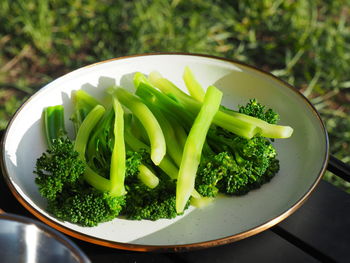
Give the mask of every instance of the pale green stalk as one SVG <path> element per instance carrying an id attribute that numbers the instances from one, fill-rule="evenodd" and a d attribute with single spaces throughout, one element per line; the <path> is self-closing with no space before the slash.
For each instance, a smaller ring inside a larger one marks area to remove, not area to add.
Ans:
<path id="1" fill-rule="evenodd" d="M 113 104 L 113 108 L 115 113 L 114 128 L 114 144 L 111 158 L 110 173 L 111 190 L 111 195 L 120 196 L 126 193 L 124 185 L 126 165 L 126 158 L 124 136 L 124 112 L 122 107 L 118 100 L 113 96 L 112 100 Z"/>
<path id="2" fill-rule="evenodd" d="M 270 138 L 289 138 L 293 132 L 293 127 L 271 124 L 257 118 L 246 115 L 241 113 L 235 112 L 228 114 L 219 110 L 213 119 L 213 123 L 225 129 L 245 138 L 249 139 L 258 133 L 262 136 Z M 149 81 L 155 86 L 167 95 L 172 95 L 179 99 L 186 109 L 190 111 L 193 114 L 197 114 L 201 106 L 201 102 L 195 100 L 190 96 L 181 90 L 168 80 L 164 78 L 157 72 L 151 72 L 149 75 Z"/>
<path id="3" fill-rule="evenodd" d="M 154 188 L 159 184 L 159 178 L 146 166 L 142 164 L 139 167 L 139 172 L 137 176 L 138 176 L 139 180 L 143 182 L 146 186 L 153 189 Z"/>
<path id="4" fill-rule="evenodd" d="M 178 175 L 176 191 L 176 209 L 177 213 L 182 213 L 194 189 L 197 170 L 200 162 L 203 146 L 206 140 L 206 136 L 213 119 L 220 106 L 222 96 L 222 92 L 213 86 L 209 86 L 205 95 L 204 101 L 200 110 L 191 128 L 184 147 L 183 156 Z"/>
<path id="5" fill-rule="evenodd" d="M 140 121 L 144 127 L 146 131 L 149 138 L 151 149 L 151 158 L 153 162 L 157 165 L 161 162 L 163 158 L 166 153 L 166 144 L 164 136 L 161 128 L 156 118 L 148 108 L 139 98 L 122 88 L 117 88 L 115 93 L 121 103 L 127 107 Z"/>
<path id="6" fill-rule="evenodd" d="M 79 153 L 79 158 L 85 162 L 86 162 L 85 156 L 86 146 L 91 132 L 94 128 L 105 112 L 105 108 L 100 105 L 96 105 L 88 114 L 85 118 L 81 124 L 79 129 L 77 133 L 74 145 L 74 150 Z M 110 191 L 110 181 L 107 179 L 99 175 L 95 172 L 86 164 L 86 168 L 84 174 L 84 179 L 91 185 L 95 188 L 102 191 Z"/>
<path id="7" fill-rule="evenodd" d="M 205 94 L 205 92 L 199 82 L 198 82 L 190 68 L 187 65 L 184 70 L 183 77 L 186 87 L 189 93 L 194 99 L 198 101 L 203 102 Z"/>
<path id="8" fill-rule="evenodd" d="M 165 155 L 162 160 L 158 165 L 159 168 L 166 173 L 169 177 L 173 179 L 177 179 L 178 172 L 178 168 L 177 168 L 169 157 L 168 155 Z M 137 151 L 141 150 L 142 149 L 147 150 L 145 151 L 150 152 L 150 147 L 132 135 L 130 131 L 125 132 L 125 140 L 127 144 L 132 150 Z"/>

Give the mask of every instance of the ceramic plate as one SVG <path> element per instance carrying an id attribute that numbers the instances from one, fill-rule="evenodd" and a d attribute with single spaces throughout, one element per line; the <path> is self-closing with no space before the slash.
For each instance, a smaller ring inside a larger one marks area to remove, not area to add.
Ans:
<path id="1" fill-rule="evenodd" d="M 270 74 L 239 62 L 208 56 L 188 54 L 147 54 L 113 59 L 81 68 L 61 77 L 42 88 L 22 105 L 10 123 L 4 137 L 2 144 L 2 167 L 5 178 L 14 196 L 32 213 L 47 224 L 71 236 L 93 243 L 122 249 L 146 251 L 157 250 L 181 250 L 214 246 L 239 240 L 260 232 L 278 223 L 299 208 L 314 189 L 325 171 L 328 160 L 328 139 L 326 130 L 317 112 L 307 99 L 291 86 Z M 224 92 L 223 105 L 235 108 L 246 103 L 249 98 L 256 98 L 262 103 L 276 110 L 281 116 L 280 124 L 292 126 L 294 130 L 292 137 L 275 141 L 281 166 L 280 171 L 270 183 L 241 197 L 217 198 L 214 203 L 203 209 L 189 209 L 184 215 L 171 220 L 145 221 L 132 221 L 119 218 L 92 228 L 82 227 L 57 220 L 45 211 L 45 202 L 40 196 L 34 181 L 33 171 L 36 160 L 46 148 L 40 120 L 43 108 L 52 105 L 63 104 L 66 108 L 67 127 L 72 127 L 68 120 L 72 109 L 70 98 L 72 90 L 84 89 L 98 98 L 102 98 L 106 88 L 114 83 L 131 90 L 133 73 L 139 71 L 146 74 L 156 70 L 185 91 L 182 75 L 185 65 L 190 67 L 203 87 L 213 84 Z"/>

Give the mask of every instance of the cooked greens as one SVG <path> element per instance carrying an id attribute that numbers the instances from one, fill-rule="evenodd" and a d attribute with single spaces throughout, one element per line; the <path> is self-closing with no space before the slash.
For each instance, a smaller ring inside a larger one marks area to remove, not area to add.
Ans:
<path id="1" fill-rule="evenodd" d="M 279 170 L 279 163 L 276 150 L 272 143 L 273 139 L 290 137 L 293 131 L 291 127 L 278 125 L 279 115 L 271 109 L 267 109 L 255 99 L 251 99 L 246 105 L 233 110 L 221 105 L 222 92 L 213 85 L 204 90 L 196 79 L 190 68 L 185 67 L 183 78 L 190 95 L 187 94 L 157 72 L 153 72 L 146 76 L 139 72 L 134 75 L 135 93 L 116 86 L 111 87 L 105 92 L 110 102 L 103 104 L 82 89 L 72 93 L 73 112 L 71 119 L 76 135 L 69 139 L 65 128 L 64 107 L 60 105 L 48 106 L 43 112 L 44 130 L 48 148 L 37 161 L 35 169 L 36 181 L 40 194 L 48 201 L 47 210 L 57 218 L 84 226 L 94 226 L 121 216 L 135 220 L 157 220 L 163 218 L 173 218 L 182 214 L 190 205 L 203 206 L 217 197 L 219 193 L 230 195 L 241 195 L 259 187 L 273 178 Z"/>

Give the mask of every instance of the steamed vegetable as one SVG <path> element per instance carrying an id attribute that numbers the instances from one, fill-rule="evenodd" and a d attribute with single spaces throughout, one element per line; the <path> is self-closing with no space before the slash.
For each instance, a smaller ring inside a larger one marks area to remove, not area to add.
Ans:
<path id="1" fill-rule="evenodd" d="M 179 170 L 179 174 L 177 179 L 176 208 L 177 212 L 183 212 L 185 206 L 187 201 L 190 197 L 194 187 L 196 175 L 201 158 L 203 146 L 206 140 L 207 133 L 214 117 L 218 110 L 221 103 L 222 94 L 218 89 L 213 86 L 209 86 L 204 98 L 203 104 L 190 130 L 184 146 L 183 155 Z"/>
<path id="2" fill-rule="evenodd" d="M 263 185 L 274 177 L 280 169 L 276 150 L 272 144 L 273 140 L 291 137 L 293 131 L 291 127 L 278 125 L 279 115 L 273 110 L 266 107 L 253 98 L 236 110 L 221 106 L 222 92 L 212 85 L 204 90 L 190 68 L 186 67 L 183 76 L 184 84 L 188 90 L 189 95 L 158 73 L 153 71 L 148 77 L 138 71 L 134 76 L 135 93 L 130 92 L 120 87 L 113 86 L 107 89 L 106 96 L 108 103 L 103 104 L 85 91 L 79 90 L 72 93 L 73 113 L 70 117 L 76 134 L 69 137 L 65 128 L 64 109 L 62 105 L 54 105 L 43 110 L 44 133 L 49 149 L 37 159 L 35 171 L 39 193 L 48 201 L 47 210 L 59 219 L 86 226 L 95 226 L 102 222 L 112 220 L 120 215 L 133 220 L 157 220 L 163 218 L 173 218 L 184 213 L 190 205 L 202 207 L 213 201 L 220 193 L 233 196 L 244 194 Z"/>
<path id="3" fill-rule="evenodd" d="M 220 110 L 217 113 L 214 118 L 213 123 L 231 132 L 248 139 L 259 133 L 263 136 L 271 138 L 289 138 L 294 130 L 288 126 L 282 126 L 268 123 L 265 121 L 251 116 L 234 111 L 231 111 L 230 114 Z M 185 93 L 168 80 L 164 78 L 157 72 L 152 72 L 149 77 L 150 83 L 159 89 L 167 95 L 173 97 L 182 104 L 185 109 L 195 115 L 199 112 L 202 103 L 197 101 Z"/>
<path id="4" fill-rule="evenodd" d="M 108 221 L 118 216 L 125 202 L 123 196 L 113 196 L 109 190 L 111 186 L 108 180 L 92 171 L 85 163 L 83 150 L 85 146 L 87 137 L 104 111 L 104 109 L 99 107 L 93 109 L 82 123 L 75 142 L 71 141 L 68 137 L 57 137 L 52 140 L 52 145 L 49 150 L 45 153 L 37 160 L 35 173 L 37 174 L 35 181 L 39 188 L 40 194 L 48 200 L 48 211 L 59 219 L 86 226 L 94 226 L 101 222 Z M 64 130 L 63 122 L 59 121 L 62 118 L 54 118 L 59 114 L 63 119 L 63 108 L 53 107 L 45 110 L 53 111 L 51 117 L 47 118 L 45 127 L 56 126 L 60 130 Z"/>

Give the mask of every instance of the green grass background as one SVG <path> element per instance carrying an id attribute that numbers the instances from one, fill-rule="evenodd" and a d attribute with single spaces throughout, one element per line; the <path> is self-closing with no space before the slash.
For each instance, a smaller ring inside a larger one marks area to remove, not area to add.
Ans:
<path id="1" fill-rule="evenodd" d="M 292 84 L 310 99 L 320 113 L 327 127 L 330 137 L 331 153 L 346 163 L 350 162 L 350 0 L 248 0 L 244 1 L 200 0 L 189 1 L 145 0 L 132 1 L 122 0 L 50 0 L 0 0 L 0 129 L 4 129 L 13 113 L 28 96 L 53 79 L 79 67 L 95 62 L 111 58 L 138 53 L 167 51 L 200 53 L 235 59 L 251 64 L 268 71 Z M 350 193 L 350 184 L 343 181 L 328 172 L 324 178 Z"/>

